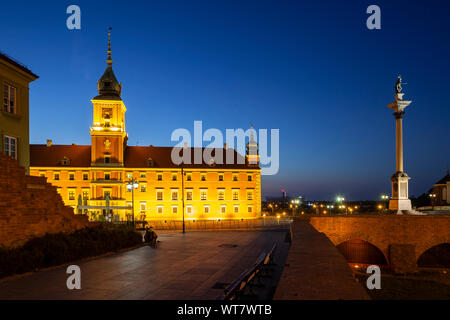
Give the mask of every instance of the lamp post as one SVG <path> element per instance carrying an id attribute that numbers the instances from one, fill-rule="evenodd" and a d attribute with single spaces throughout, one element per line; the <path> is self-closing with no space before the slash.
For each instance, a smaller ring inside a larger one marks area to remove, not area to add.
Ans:
<path id="1" fill-rule="evenodd" d="M 434 202 L 436 201 L 434 201 L 436 197 L 436 194 L 429 194 L 429 195 L 431 202 L 432 206 L 432 210 L 434 210 Z"/>
<path id="2" fill-rule="evenodd" d="M 385 204 L 385 208 L 387 211 L 388 207 L 388 202 L 389 196 L 387 195 L 383 195 L 385 194 L 381 195 L 381 199 L 384 200 Z"/>
<path id="3" fill-rule="evenodd" d="M 184 195 L 184 173 L 185 175 L 183 168 L 183 164 L 181 164 L 181 171 L 182 189 L 182 224 L 182 233 L 185 233 L 185 212 Z"/>
<path id="4" fill-rule="evenodd" d="M 138 181 L 133 178 L 131 178 L 127 183 L 127 189 L 130 190 L 131 188 L 132 196 L 132 218 L 133 228 L 135 227 L 135 223 L 134 206 L 134 189 L 136 189 L 140 186 L 139 185 Z"/>

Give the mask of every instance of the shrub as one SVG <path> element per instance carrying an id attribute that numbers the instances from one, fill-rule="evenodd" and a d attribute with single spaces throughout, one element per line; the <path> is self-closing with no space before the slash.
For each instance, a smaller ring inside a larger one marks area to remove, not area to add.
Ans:
<path id="1" fill-rule="evenodd" d="M 102 224 L 94 227 L 87 227 L 76 231 L 70 234 L 61 233 L 55 234 L 47 234 L 41 237 L 36 237 L 29 240 L 22 246 L 17 248 L 0 248 L 0 278 L 11 275 L 23 273 L 42 268 L 59 265 L 84 258 L 98 255 L 131 247 L 142 243 L 142 235 L 130 227 L 125 225 L 118 225 Z"/>

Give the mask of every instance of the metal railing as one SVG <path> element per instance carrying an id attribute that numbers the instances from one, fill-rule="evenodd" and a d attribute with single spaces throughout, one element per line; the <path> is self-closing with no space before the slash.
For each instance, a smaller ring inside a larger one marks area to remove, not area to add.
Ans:
<path id="1" fill-rule="evenodd" d="M 265 272 L 269 265 L 273 265 L 273 258 L 276 248 L 276 244 L 275 242 L 270 251 L 261 254 L 253 265 L 242 273 L 241 275 L 226 288 L 224 289 L 224 293 L 215 300 L 235 300 L 242 296 L 247 287 L 252 287 L 254 282 L 257 277 L 267 276 Z"/>
<path id="2" fill-rule="evenodd" d="M 288 228 L 292 221 L 289 219 L 281 219 L 262 218 L 258 219 L 228 219 L 206 220 L 185 220 L 185 230 L 198 231 L 221 230 L 252 229 L 269 229 Z M 155 230 L 182 230 L 183 222 L 179 220 L 147 220 L 147 225 L 150 226 Z"/>

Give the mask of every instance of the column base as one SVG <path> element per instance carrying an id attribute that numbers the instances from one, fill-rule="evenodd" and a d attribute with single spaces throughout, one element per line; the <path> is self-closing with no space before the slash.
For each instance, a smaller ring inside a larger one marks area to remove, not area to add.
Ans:
<path id="1" fill-rule="evenodd" d="M 412 210 L 412 207 L 410 199 L 391 199 L 389 202 L 389 210 L 396 211 Z"/>

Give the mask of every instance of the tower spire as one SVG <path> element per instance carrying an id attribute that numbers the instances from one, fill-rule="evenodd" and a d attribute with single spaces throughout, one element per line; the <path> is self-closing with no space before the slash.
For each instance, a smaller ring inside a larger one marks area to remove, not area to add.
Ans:
<path id="1" fill-rule="evenodd" d="M 111 53 L 112 53 L 111 48 L 111 33 L 112 27 L 109 27 L 108 32 L 108 43 L 107 58 L 106 63 L 107 61 L 108 66 L 111 66 L 113 62 L 112 60 Z"/>
<path id="2" fill-rule="evenodd" d="M 106 61 L 107 63 L 107 67 L 105 71 L 102 76 L 97 83 L 98 93 L 99 91 L 99 95 L 93 99 L 103 99 L 107 98 L 110 99 L 112 98 L 116 100 L 120 100 L 121 90 L 122 86 L 117 80 L 114 74 L 112 67 L 113 62 L 111 54 L 112 54 L 111 45 L 111 32 L 112 28 L 110 26 L 108 29 L 108 40 L 107 57 Z"/>

